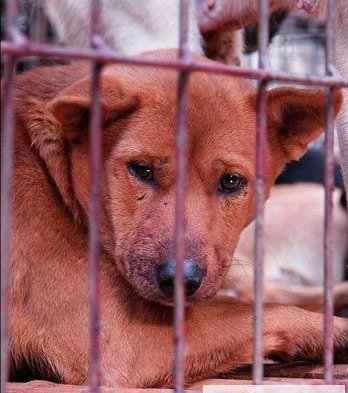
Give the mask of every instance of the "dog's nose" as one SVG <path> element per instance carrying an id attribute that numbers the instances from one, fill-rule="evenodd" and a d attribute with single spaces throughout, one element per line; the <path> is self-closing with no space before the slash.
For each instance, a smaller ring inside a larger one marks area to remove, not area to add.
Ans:
<path id="1" fill-rule="evenodd" d="M 199 264 L 192 260 L 184 260 L 184 272 L 185 294 L 187 296 L 192 296 L 199 288 L 202 282 L 204 275 L 204 271 L 199 265 Z M 174 296 L 175 270 L 175 260 L 170 260 L 163 265 L 157 267 L 157 276 L 159 285 L 166 297 L 170 298 Z"/>

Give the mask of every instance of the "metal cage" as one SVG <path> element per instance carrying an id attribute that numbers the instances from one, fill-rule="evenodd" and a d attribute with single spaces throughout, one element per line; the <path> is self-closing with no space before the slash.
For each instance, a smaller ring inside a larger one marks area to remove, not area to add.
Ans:
<path id="1" fill-rule="evenodd" d="M 154 66 L 179 70 L 179 83 L 177 107 L 177 151 L 176 218 L 176 253 L 177 259 L 175 284 L 174 364 L 175 392 L 184 392 L 184 368 L 185 324 L 183 264 L 184 256 L 183 238 L 185 232 L 184 215 L 186 162 L 185 152 L 186 130 L 186 86 L 191 71 L 203 71 L 209 73 L 218 73 L 252 79 L 258 81 L 258 96 L 256 169 L 256 216 L 254 289 L 255 293 L 254 310 L 253 384 L 263 384 L 263 265 L 264 243 L 263 233 L 264 221 L 264 158 L 266 135 L 266 89 L 268 84 L 275 81 L 314 86 L 321 86 L 327 88 L 327 116 L 325 146 L 326 158 L 325 183 L 325 231 L 324 244 L 325 266 L 324 347 L 324 383 L 335 384 L 332 371 L 333 361 L 333 263 L 332 253 L 333 219 L 332 215 L 334 114 L 333 109 L 333 89 L 339 87 L 348 87 L 348 80 L 344 80 L 337 72 L 334 64 L 333 51 L 334 46 L 335 0 L 328 0 L 328 11 L 326 33 L 326 76 L 316 76 L 300 75 L 271 71 L 268 67 L 267 54 L 269 6 L 269 0 L 259 0 L 259 27 L 258 34 L 259 68 L 255 69 L 215 64 L 199 64 L 192 59 L 187 47 L 188 27 L 188 9 L 190 0 L 180 0 L 180 33 L 179 56 L 176 60 L 120 56 L 104 46 L 100 32 L 101 0 L 91 0 L 91 36 L 89 49 L 61 47 L 50 44 L 32 42 L 20 32 L 15 23 L 18 7 L 18 0 L 6 0 L 5 27 L 6 41 L 1 42 L 1 51 L 4 57 L 4 70 L 2 112 L 1 204 L 1 387 L 4 392 L 8 371 L 8 333 L 7 329 L 8 311 L 9 267 L 11 212 L 11 180 L 13 156 L 14 113 L 13 100 L 13 79 L 17 60 L 27 56 L 56 57 L 72 60 L 87 60 L 91 62 L 92 84 L 92 101 L 90 125 L 91 149 L 91 172 L 92 180 L 90 216 L 89 271 L 90 344 L 91 348 L 90 367 L 90 392 L 96 393 L 100 391 L 99 314 L 99 304 L 98 291 L 100 242 L 98 229 L 100 218 L 99 186 L 101 174 L 101 113 L 99 101 L 100 72 L 104 64 L 109 63 L 131 64 L 143 67 Z"/>

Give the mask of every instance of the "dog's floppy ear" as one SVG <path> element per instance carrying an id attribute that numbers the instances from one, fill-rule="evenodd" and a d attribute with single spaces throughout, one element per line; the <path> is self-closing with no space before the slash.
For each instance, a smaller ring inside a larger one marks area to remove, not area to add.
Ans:
<path id="1" fill-rule="evenodd" d="M 69 149 L 66 148 L 67 142 L 78 139 L 82 132 L 88 137 L 88 122 L 91 104 L 90 91 L 91 82 L 86 79 L 78 82 L 61 91 L 57 96 L 45 105 L 40 101 L 31 103 L 27 116 L 28 123 L 26 128 L 31 142 L 31 146 L 37 150 L 61 196 L 62 200 L 77 221 L 84 220 L 83 212 L 76 199 L 71 181 L 69 160 L 67 156 Z M 103 123 L 115 120 L 125 114 L 132 112 L 138 106 L 138 98 L 134 91 L 134 87 L 112 76 L 102 76 L 100 100 Z"/>
<path id="2" fill-rule="evenodd" d="M 48 103 L 48 109 L 62 126 L 64 137 L 68 139 L 73 139 L 77 138 L 83 129 L 84 132 L 89 123 L 89 117 L 91 106 L 91 81 L 86 79 L 79 82 L 65 89 L 56 97 Z M 138 103 L 137 98 L 134 94 L 130 94 L 123 89 L 121 84 L 114 78 L 104 76 L 101 80 L 100 97 L 101 115 L 103 124 L 113 120 L 135 109 Z"/>
<path id="3" fill-rule="evenodd" d="M 286 161 L 297 160 L 304 154 L 309 143 L 319 136 L 325 130 L 326 121 L 327 95 L 322 90 L 315 90 L 292 88 L 276 88 L 267 92 L 267 106 L 269 137 L 277 142 L 284 154 Z M 340 90 L 334 91 L 334 113 L 336 118 L 343 103 L 343 96 Z"/>

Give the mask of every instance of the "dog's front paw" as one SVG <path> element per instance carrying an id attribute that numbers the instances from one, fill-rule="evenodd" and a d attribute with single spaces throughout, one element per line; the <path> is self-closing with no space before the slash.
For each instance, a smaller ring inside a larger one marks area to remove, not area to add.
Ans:
<path id="1" fill-rule="evenodd" d="M 348 363 L 348 319 L 340 318 L 335 318 L 334 323 L 334 359 L 335 363 Z"/>
<path id="2" fill-rule="evenodd" d="M 305 326 L 300 329 L 295 331 L 287 330 L 278 331 L 274 336 L 266 337 L 265 342 L 265 357 L 275 360 L 279 360 L 288 362 L 301 360 L 318 363 L 323 361 L 324 353 L 324 337 L 322 319 L 320 319 L 320 326 Z M 335 363 L 348 363 L 348 319 L 336 318 L 334 320 L 334 359 Z"/>

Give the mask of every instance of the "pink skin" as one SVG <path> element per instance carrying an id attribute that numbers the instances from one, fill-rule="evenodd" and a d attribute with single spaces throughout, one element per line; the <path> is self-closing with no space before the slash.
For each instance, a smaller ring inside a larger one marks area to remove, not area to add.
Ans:
<path id="1" fill-rule="evenodd" d="M 235 27 L 236 30 L 255 21 L 257 17 L 258 4 L 258 0 L 197 0 L 199 24 L 200 29 L 203 34 L 223 28 L 227 23 L 231 27 Z M 320 0 L 270 0 L 270 11 L 298 9 L 303 10 L 309 13 L 314 13 L 320 2 Z"/>
<path id="2" fill-rule="evenodd" d="M 220 28 L 229 23 L 236 24 L 236 29 L 241 28 L 241 16 L 246 12 L 245 8 L 249 8 L 254 5 L 255 1 L 253 0 L 249 1 L 241 0 L 197 0 L 199 23 L 200 29 L 202 33 L 207 33 Z"/>
<path id="3" fill-rule="evenodd" d="M 321 0 L 298 0 L 298 4 L 297 7 L 298 9 L 303 10 L 309 13 L 315 13 L 319 5 L 320 1 Z"/>

